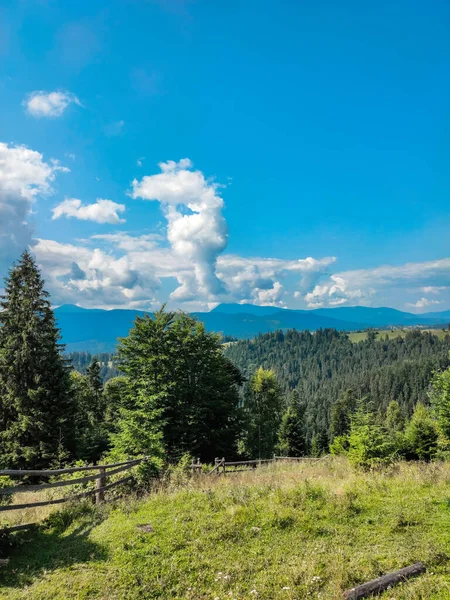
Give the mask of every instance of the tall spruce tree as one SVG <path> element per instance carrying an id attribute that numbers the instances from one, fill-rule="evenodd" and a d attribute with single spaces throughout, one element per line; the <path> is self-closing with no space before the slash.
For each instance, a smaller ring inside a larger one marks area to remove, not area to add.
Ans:
<path id="1" fill-rule="evenodd" d="M 76 403 L 76 417 L 75 422 L 77 445 L 77 457 L 83 460 L 96 463 L 109 446 L 109 432 L 106 422 L 106 399 L 103 392 L 103 385 L 100 375 L 100 364 L 95 357 L 87 370 L 86 376 L 73 370 L 71 377 Z"/>
<path id="2" fill-rule="evenodd" d="M 5 281 L 5 292 L 0 301 L 0 463 L 2 468 L 44 468 L 57 462 L 58 458 L 70 456 L 74 452 L 73 403 L 69 378 L 69 370 L 62 355 L 63 346 L 59 343 L 60 333 L 56 326 L 48 294 L 45 290 L 40 272 L 30 253 L 25 251 L 18 262 L 14 265 Z"/>
<path id="3" fill-rule="evenodd" d="M 285 406 L 285 400 L 274 371 L 260 367 L 254 374 L 247 387 L 244 400 L 244 407 L 246 419 L 246 431 L 241 449 L 252 458 L 272 458 L 277 442 L 277 436 Z"/>
<path id="4" fill-rule="evenodd" d="M 282 455 L 295 457 L 304 456 L 307 452 L 307 448 L 305 436 L 305 416 L 306 404 L 299 399 L 298 394 L 294 389 L 291 398 L 291 403 L 283 415 L 278 434 L 278 449 Z"/>

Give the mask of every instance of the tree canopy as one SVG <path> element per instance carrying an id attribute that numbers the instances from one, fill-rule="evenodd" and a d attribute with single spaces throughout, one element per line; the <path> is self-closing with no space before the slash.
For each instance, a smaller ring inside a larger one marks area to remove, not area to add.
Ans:
<path id="1" fill-rule="evenodd" d="M 75 450 L 74 419 L 75 407 L 69 377 L 69 369 L 63 357 L 59 331 L 55 325 L 55 321 L 48 294 L 38 268 L 30 253 L 26 251 L 10 271 L 5 281 L 5 292 L 0 301 L 0 402 L 0 466 L 11 468 L 45 468 L 52 464 L 57 456 L 70 456 Z"/>

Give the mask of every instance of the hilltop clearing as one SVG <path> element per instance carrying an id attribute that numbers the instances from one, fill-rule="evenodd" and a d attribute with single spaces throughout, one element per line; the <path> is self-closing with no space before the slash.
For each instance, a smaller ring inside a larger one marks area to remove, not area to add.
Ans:
<path id="1" fill-rule="evenodd" d="M 428 464 L 396 464 L 386 471 L 363 473 L 352 471 L 345 459 L 326 459 L 318 463 L 294 464 L 279 463 L 253 472 L 213 478 L 204 476 L 177 484 L 168 484 L 141 500 L 126 499 L 104 507 L 100 514 L 87 509 L 71 523 L 69 518 L 52 518 L 53 527 L 22 535 L 23 544 L 11 555 L 10 565 L 3 572 L 2 599 L 65 600 L 84 598 L 115 599 L 167 598 L 188 599 L 282 599 L 323 598 L 330 600 L 341 598 L 344 589 L 420 560 L 426 564 L 427 573 L 379 596 L 399 600 L 450 598 L 450 577 L 448 567 L 450 552 L 450 532 L 448 528 L 450 485 L 450 465 L 444 463 Z"/>

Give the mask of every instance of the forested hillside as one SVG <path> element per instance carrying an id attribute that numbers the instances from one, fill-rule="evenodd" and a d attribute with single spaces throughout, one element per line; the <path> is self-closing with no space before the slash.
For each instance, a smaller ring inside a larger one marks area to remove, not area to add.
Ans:
<path id="1" fill-rule="evenodd" d="M 111 353 L 103 353 L 93 354 L 90 352 L 74 352 L 65 354 L 67 358 L 73 366 L 75 370 L 85 375 L 94 357 L 98 360 L 100 367 L 100 376 L 103 382 L 105 382 L 114 377 L 120 375 L 120 372 L 117 367 L 115 354 Z"/>
<path id="2" fill-rule="evenodd" d="M 309 445 L 314 438 L 321 440 L 325 448 L 329 437 L 331 407 L 347 389 L 352 389 L 358 397 L 367 396 L 375 410 L 384 412 L 392 400 L 398 401 L 404 417 L 409 417 L 418 401 L 428 403 L 428 391 L 433 371 L 445 368 L 449 365 L 450 334 L 441 339 L 429 332 L 411 331 L 404 336 L 390 339 L 386 336 L 371 334 L 366 341 L 352 343 L 346 334 L 331 330 L 321 330 L 313 333 L 290 330 L 285 333 L 280 331 L 259 336 L 253 340 L 240 341 L 227 347 L 226 354 L 248 379 L 261 366 L 266 369 L 273 369 L 283 390 L 287 393 L 295 390 L 299 400 L 306 404 L 305 416 L 306 434 Z"/>

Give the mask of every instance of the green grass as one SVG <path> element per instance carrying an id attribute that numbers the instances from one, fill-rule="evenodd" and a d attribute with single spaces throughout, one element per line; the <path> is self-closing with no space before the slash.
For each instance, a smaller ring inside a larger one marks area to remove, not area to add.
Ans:
<path id="1" fill-rule="evenodd" d="M 391 339 L 399 337 L 405 337 L 406 333 L 412 329 L 406 329 L 386 330 L 380 329 L 382 330 L 374 330 L 378 335 L 378 339 L 383 339 L 387 335 Z M 349 339 L 354 343 L 362 341 L 367 339 L 368 331 L 362 331 L 360 332 L 353 332 L 348 334 Z M 450 332 L 446 330 L 438 329 L 422 329 L 421 327 L 420 331 L 424 332 L 426 331 L 431 333 L 436 336 L 440 339 L 444 339 L 445 335 L 448 335 Z"/>
<path id="2" fill-rule="evenodd" d="M 344 459 L 328 459 L 316 464 L 276 464 L 253 472 L 211 479 L 202 476 L 181 486 L 166 487 L 141 500 L 129 499 L 105 507 L 103 514 L 79 509 L 72 523 L 70 514 L 54 516 L 51 527 L 19 536 L 21 545 L 10 554 L 10 565 L 1 572 L 0 599 L 154 599 L 297 599 L 308 598 L 339 599 L 346 588 L 418 561 L 424 561 L 427 573 L 389 591 L 379 598 L 401 600 L 411 599 L 442 600 L 450 597 L 450 464 L 399 464 L 384 472 L 364 474 L 353 471 Z M 143 525 L 152 525 L 149 532 L 139 529 Z"/>

